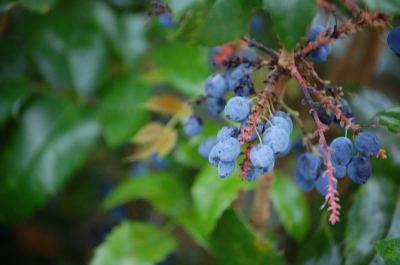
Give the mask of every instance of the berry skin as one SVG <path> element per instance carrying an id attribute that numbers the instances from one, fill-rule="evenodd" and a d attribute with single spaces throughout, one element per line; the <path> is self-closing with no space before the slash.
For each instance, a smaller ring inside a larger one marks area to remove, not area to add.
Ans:
<path id="1" fill-rule="evenodd" d="M 332 110 L 329 115 L 326 108 L 317 103 L 313 102 L 312 104 L 311 102 L 311 108 L 313 108 L 316 112 L 318 116 L 318 117 L 322 123 L 327 125 L 328 127 L 333 121 L 334 117 L 334 113 Z M 311 116 L 314 121 L 314 117 L 312 114 Z"/>
<path id="2" fill-rule="evenodd" d="M 257 123 L 257 127 L 258 135 L 255 129 L 253 129 L 253 136 L 248 140 L 245 141 L 249 142 L 254 141 L 258 136 L 259 133 L 261 135 L 264 129 L 264 126 L 261 121 L 258 121 Z M 247 119 L 241 123 L 240 130 L 244 127 L 250 126 Z"/>
<path id="3" fill-rule="evenodd" d="M 299 172 L 300 171 L 296 170 L 294 178 L 296 183 L 302 191 L 308 192 L 312 190 L 314 188 L 315 184 L 315 180 L 308 180 L 303 177 Z"/>
<path id="4" fill-rule="evenodd" d="M 203 123 L 201 117 L 195 114 L 189 116 L 185 122 L 184 125 L 183 129 L 187 136 L 192 137 L 196 136 L 197 135 L 202 131 L 203 127 Z"/>
<path id="5" fill-rule="evenodd" d="M 262 173 L 259 173 L 254 167 L 250 167 L 252 168 L 246 171 L 248 172 L 245 172 L 249 175 L 246 178 L 246 180 L 250 182 L 253 181 L 257 180 L 261 174 Z"/>
<path id="6" fill-rule="evenodd" d="M 275 158 L 281 158 L 285 156 L 291 151 L 292 143 L 291 139 L 289 137 L 289 144 L 286 150 L 281 153 L 275 155 Z"/>
<path id="7" fill-rule="evenodd" d="M 316 40 L 317 36 L 322 32 L 323 32 L 323 36 L 326 32 L 326 28 L 320 25 L 313 25 L 310 30 L 307 34 L 307 39 L 311 41 L 312 41 Z"/>
<path id="8" fill-rule="evenodd" d="M 332 163 L 332 164 L 336 171 L 332 175 L 338 179 L 343 179 L 341 178 L 345 177 L 346 173 L 347 173 L 346 166 L 342 165 L 338 165 L 333 162 Z"/>
<path id="9" fill-rule="evenodd" d="M 279 154 L 283 152 L 288 148 L 290 140 L 290 138 L 288 134 L 285 129 L 279 126 L 272 126 L 267 129 L 263 134 L 262 139 L 263 144 L 268 145 L 270 146 L 273 151 L 275 155 Z"/>
<path id="10" fill-rule="evenodd" d="M 269 168 L 269 167 L 273 162 L 274 164 L 274 155 L 272 150 L 269 146 L 262 144 L 257 144 L 251 149 L 250 154 L 250 160 L 252 164 L 258 171 L 262 172 L 264 168 Z"/>
<path id="11" fill-rule="evenodd" d="M 207 158 L 208 158 L 212 148 L 218 143 L 217 138 L 214 136 L 213 136 L 205 138 L 199 145 L 198 148 L 198 152 L 202 157 Z"/>
<path id="12" fill-rule="evenodd" d="M 360 156 L 354 156 L 351 160 L 349 164 L 347 166 L 347 171 L 349 176 L 353 181 L 354 182 L 358 184 L 363 184 L 367 182 L 367 181 L 370 177 L 372 173 L 372 166 L 370 162 L 367 158 Z"/>
<path id="13" fill-rule="evenodd" d="M 332 161 L 338 165 L 341 165 L 346 166 L 349 162 L 351 159 L 353 155 L 353 149 L 351 141 L 348 138 L 344 137 L 339 137 L 335 139 L 334 139 L 330 145 L 330 147 L 335 151 L 331 153 L 331 157 Z"/>
<path id="14" fill-rule="evenodd" d="M 248 102 L 247 101 L 248 99 L 243 97 L 235 96 L 230 99 L 227 103 L 224 110 L 226 117 L 231 120 L 235 122 L 240 122 L 246 119 L 250 113 L 250 106 Z"/>
<path id="15" fill-rule="evenodd" d="M 268 117 L 269 121 L 269 123 L 267 120 L 264 126 L 264 130 L 267 130 L 270 126 L 271 128 L 271 122 L 274 126 L 278 126 L 284 128 L 285 130 L 288 134 L 289 136 L 291 133 L 291 128 L 286 119 L 282 117 L 273 116 L 275 117 L 270 116 Z"/>
<path id="16" fill-rule="evenodd" d="M 234 172 L 235 168 L 235 164 L 232 160 L 232 162 L 226 162 L 220 161 L 218 164 L 218 174 L 219 174 L 221 178 L 225 178 L 229 176 Z"/>
<path id="17" fill-rule="evenodd" d="M 291 119 L 285 112 L 281 111 L 277 111 L 274 115 L 276 117 L 281 117 L 285 119 L 288 123 L 290 128 L 290 133 L 292 133 L 293 129 L 293 123 Z"/>
<path id="18" fill-rule="evenodd" d="M 371 158 L 377 155 L 380 149 L 380 141 L 378 137 L 374 134 L 369 132 L 361 132 L 357 137 L 354 142 L 356 150 L 363 156 L 367 158 Z"/>
<path id="19" fill-rule="evenodd" d="M 390 31 L 387 37 L 387 43 L 390 49 L 395 53 L 399 55 L 400 53 L 400 27 L 396 27 Z"/>
<path id="20" fill-rule="evenodd" d="M 222 75 L 218 73 L 219 74 L 212 75 L 207 78 L 206 83 L 206 92 L 208 96 L 215 98 L 219 98 L 223 97 L 228 90 L 228 88 L 226 84 L 225 79 Z"/>
<path id="21" fill-rule="evenodd" d="M 218 155 L 216 145 L 211 149 L 211 150 L 208 157 L 209 163 L 213 166 L 217 167 L 220 160 L 220 159 Z"/>
<path id="22" fill-rule="evenodd" d="M 174 22 L 170 13 L 163 13 L 158 16 L 158 20 L 160 24 L 161 25 L 166 28 L 173 26 Z"/>
<path id="23" fill-rule="evenodd" d="M 327 174 L 321 173 L 318 177 L 315 182 L 315 185 L 317 190 L 322 196 L 326 196 L 328 193 L 327 187 L 329 182 L 329 178 Z M 337 188 L 337 182 L 333 182 L 333 186 L 336 191 Z"/>
<path id="24" fill-rule="evenodd" d="M 225 126 L 221 128 L 221 129 L 217 134 L 217 140 L 220 141 L 225 138 L 230 137 L 237 138 L 240 132 L 240 130 L 234 126 Z"/>
<path id="25" fill-rule="evenodd" d="M 314 180 L 318 177 L 318 173 L 320 166 L 320 158 L 316 155 L 313 153 L 302 153 L 297 160 L 297 164 L 296 162 L 298 172 L 299 172 L 304 179 L 309 180 Z"/>
<path id="26" fill-rule="evenodd" d="M 224 97 L 220 98 L 208 97 L 207 100 L 207 106 L 209 111 L 213 116 L 217 116 L 221 113 L 224 108 L 226 104 L 226 101 Z"/>
<path id="27" fill-rule="evenodd" d="M 233 161 L 239 156 L 240 152 L 240 144 L 238 140 L 234 138 L 230 137 L 228 137 L 223 139 L 215 146 L 216 150 L 215 150 L 217 155 L 221 161 L 225 162 L 229 162 Z"/>
<path id="28" fill-rule="evenodd" d="M 229 77 L 228 82 L 228 86 L 230 91 L 236 96 L 240 96 L 244 97 L 249 96 L 249 95 L 254 93 L 254 87 L 250 76 L 249 73 L 252 69 L 246 64 L 241 64 L 234 70 L 232 72 Z"/>
<path id="29" fill-rule="evenodd" d="M 327 59 L 331 52 L 331 46 L 330 42 L 322 45 L 315 50 L 311 52 L 310 53 L 310 58 L 315 62 L 320 64 L 324 63 Z M 323 32 L 322 36 L 326 34 L 326 28 L 320 25 L 313 25 L 307 35 L 307 39 L 311 41 L 315 41 L 318 35 L 322 32 Z"/>

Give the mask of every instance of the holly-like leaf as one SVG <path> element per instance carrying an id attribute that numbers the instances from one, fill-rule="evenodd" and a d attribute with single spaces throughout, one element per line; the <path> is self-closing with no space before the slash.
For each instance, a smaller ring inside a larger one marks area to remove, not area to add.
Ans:
<path id="1" fill-rule="evenodd" d="M 15 80 L 11 79 L 12 80 L 0 80 L 0 127 L 6 122 L 9 117 L 18 115 L 19 109 L 27 95 L 28 94 L 29 86 L 27 82 L 23 80 L 18 80 L 20 79 Z"/>
<path id="2" fill-rule="evenodd" d="M 186 118 L 187 117 L 193 112 L 189 105 L 181 99 L 176 96 L 172 95 L 162 95 L 158 96 L 154 96 L 148 100 L 145 104 L 145 108 L 152 111 L 163 114 L 171 115 L 178 114 L 182 116 L 182 118 Z"/>
<path id="3" fill-rule="evenodd" d="M 216 228 L 211 238 L 211 250 L 215 258 L 216 264 L 224 264 L 237 265 L 250 264 L 259 265 L 263 264 L 276 265 L 282 265 L 286 264 L 285 259 L 275 250 L 271 246 L 268 241 L 261 243 L 259 239 L 249 227 L 247 223 L 232 210 L 227 210 L 220 219 Z"/>
<path id="4" fill-rule="evenodd" d="M 176 240 L 172 237 L 154 226 L 147 223 L 141 222 L 124 221 L 119 225 L 115 227 L 100 246 L 96 248 L 94 256 L 90 263 L 92 265 L 126 264 L 145 265 L 155 264 L 160 261 L 169 253 L 175 250 L 177 246 Z"/>
<path id="5" fill-rule="evenodd" d="M 385 264 L 390 265 L 396 265 L 400 264 L 400 238 L 394 238 L 396 239 L 382 240 L 373 242 L 373 244 L 378 253 L 382 256 L 385 262 Z"/>
<path id="6" fill-rule="evenodd" d="M 110 209 L 114 207 L 128 202 L 133 200 L 142 199 L 146 200 L 152 204 L 154 208 L 164 214 L 171 216 L 177 216 L 186 211 L 188 207 L 188 195 L 183 188 L 182 184 L 172 175 L 166 172 L 157 172 L 153 173 L 150 173 L 139 178 L 129 178 L 120 183 L 108 194 L 103 203 L 105 208 Z"/>
<path id="7" fill-rule="evenodd" d="M 249 31 L 251 21 L 252 11 L 256 6 L 253 5 L 256 1 L 230 0 L 232 1 L 218 0 L 207 0 L 203 1 L 199 1 L 190 8 L 186 13 L 179 29 L 174 35 L 174 38 L 192 44 L 211 46 L 219 45 L 239 39 Z"/>
<path id="8" fill-rule="evenodd" d="M 346 265 L 359 264 L 367 264 L 373 258 L 374 252 L 373 246 L 371 242 L 382 238 L 388 231 L 397 196 L 397 187 L 393 182 L 385 179 L 372 176 L 365 185 L 360 186 L 348 216 L 348 220 L 346 229 L 345 246 Z"/>
<path id="9" fill-rule="evenodd" d="M 381 111 L 376 114 L 379 118 L 379 122 L 381 125 L 385 125 L 391 132 L 395 133 L 399 133 L 400 131 L 400 107 L 394 107 L 389 109 Z"/>
<path id="10" fill-rule="evenodd" d="M 142 108 L 141 104 L 147 101 L 151 94 L 150 86 L 135 75 L 130 74 L 121 77 L 105 91 L 101 98 L 102 102 L 101 109 L 101 118 L 104 129 L 105 138 L 110 146 L 116 147 L 125 141 L 134 134 L 147 119 L 150 114 Z"/>
<path id="11" fill-rule="evenodd" d="M 370 9 L 374 11 L 380 11 L 390 15 L 399 15 L 400 13 L 400 1 L 398 0 L 363 0 L 363 1 L 368 7 Z"/>
<path id="12" fill-rule="evenodd" d="M 275 179 L 270 192 L 271 202 L 288 234 L 294 238 L 298 242 L 302 241 L 308 233 L 310 226 L 310 219 L 309 206 L 306 198 L 304 192 L 301 192 L 292 179 L 286 176 L 282 172 L 275 170 Z"/>
<path id="13" fill-rule="evenodd" d="M 317 11 L 317 3 L 313 0 L 284 0 L 280 1 L 270 0 L 263 0 L 264 7 L 268 9 L 273 23 L 273 28 L 279 38 L 282 42 L 285 48 L 290 52 L 296 44 L 300 42 L 300 38 L 306 35 L 306 30 L 310 25 Z"/>
<path id="14" fill-rule="evenodd" d="M 100 134 L 100 125 L 93 112 L 56 97 L 45 97 L 36 100 L 24 109 L 19 120 L 18 128 L 7 136 L 7 141 L 0 153 L 0 169 L 3 173 L 0 182 L 0 223 L 11 223 L 28 216 L 50 196 L 54 194 L 85 161 L 88 154 L 96 142 Z"/>

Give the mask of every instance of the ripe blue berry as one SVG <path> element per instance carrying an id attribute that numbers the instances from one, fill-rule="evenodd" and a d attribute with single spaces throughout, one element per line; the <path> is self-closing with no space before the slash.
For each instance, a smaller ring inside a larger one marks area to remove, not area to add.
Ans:
<path id="1" fill-rule="evenodd" d="M 214 166 L 217 167 L 220 160 L 219 155 L 218 156 L 216 145 L 211 149 L 211 150 L 208 157 L 209 163 Z"/>
<path id="2" fill-rule="evenodd" d="M 289 139 L 289 144 L 286 150 L 281 153 L 275 155 L 275 158 L 281 158 L 287 155 L 290 151 L 292 146 L 292 142 L 290 138 Z"/>
<path id="3" fill-rule="evenodd" d="M 314 102 L 312 103 L 311 104 L 311 108 L 315 110 L 317 114 L 320 121 L 328 126 L 333 122 L 334 116 L 334 112 L 330 110 L 330 114 L 327 113 L 327 109 L 323 106 L 322 106 L 319 104 Z M 312 114 L 311 116 L 314 121 L 314 117 Z"/>
<path id="4" fill-rule="evenodd" d="M 327 43 L 322 45 L 310 53 L 310 58 L 315 62 L 320 64 L 324 63 L 327 59 L 331 52 L 331 43 Z M 318 25 L 313 25 L 307 35 L 307 39 L 311 41 L 314 41 L 321 32 L 323 32 L 322 36 L 326 34 L 326 31 L 325 27 Z"/>
<path id="5" fill-rule="evenodd" d="M 232 162 L 226 162 L 220 161 L 218 164 L 218 174 L 222 177 L 220 178 L 225 178 L 229 176 L 234 172 L 235 168 L 235 164 L 232 160 Z"/>
<path id="6" fill-rule="evenodd" d="M 229 125 L 231 126 L 226 126 L 222 127 L 220 131 L 217 134 L 217 140 L 220 141 L 225 138 L 230 137 L 237 138 L 240 132 L 240 130 L 234 126 L 233 126 Z"/>
<path id="7" fill-rule="evenodd" d="M 346 99 L 341 99 L 340 102 L 342 106 L 340 108 L 343 116 L 349 119 L 352 118 L 353 118 L 352 122 L 355 123 L 356 121 L 356 119 L 353 111 L 349 105 Z M 335 125 L 340 128 L 343 129 L 345 129 L 346 125 L 345 123 L 342 127 L 340 124 L 340 119 L 338 120 L 335 116 L 334 121 Z M 336 105 L 336 102 L 333 102 L 334 105 Z"/>
<path id="8" fill-rule="evenodd" d="M 289 124 L 285 118 L 276 116 L 272 117 L 273 116 L 270 116 L 268 117 L 269 121 L 266 121 L 265 125 L 264 126 L 264 130 L 267 130 L 270 126 L 271 128 L 271 124 L 275 126 L 278 126 L 284 128 L 288 135 L 290 135 L 292 131 L 291 132 L 291 128 Z"/>
<path id="9" fill-rule="evenodd" d="M 218 73 L 219 74 L 212 75 L 207 78 L 206 83 L 206 92 L 208 96 L 216 98 L 220 98 L 223 97 L 228 90 L 228 88 L 226 84 L 225 79 L 222 75 Z"/>
<path id="10" fill-rule="evenodd" d="M 207 106 L 210 113 L 214 116 L 216 116 L 220 114 L 224 108 L 226 104 L 226 102 L 225 98 L 221 97 L 221 98 L 208 97 L 207 100 Z"/>
<path id="11" fill-rule="evenodd" d="M 234 138 L 230 137 L 228 137 L 223 139 L 215 146 L 216 150 L 215 150 L 217 155 L 221 161 L 225 162 L 229 162 L 233 161 L 237 158 L 240 153 L 240 144 L 238 140 Z"/>
<path id="12" fill-rule="evenodd" d="M 235 122 L 240 122 L 246 119 L 250 113 L 250 106 L 248 102 L 248 99 L 243 97 L 235 96 L 230 99 L 227 103 L 224 110 L 226 117 L 231 120 Z"/>
<path id="13" fill-rule="evenodd" d="M 318 33 L 319 35 L 322 31 L 323 32 L 323 36 L 326 32 L 326 28 L 320 25 L 313 25 L 310 30 L 307 34 L 307 39 L 311 41 L 312 41 L 316 40 Z"/>
<path id="14" fill-rule="evenodd" d="M 185 122 L 184 125 L 183 129 L 187 136 L 192 137 L 196 136 L 197 135 L 202 131 L 203 127 L 203 125 L 201 117 L 195 114 L 189 116 Z"/>
<path id="15" fill-rule="evenodd" d="M 306 192 L 308 192 L 312 190 L 314 188 L 315 184 L 315 180 L 308 180 L 303 177 L 299 172 L 300 171 L 296 170 L 294 178 L 297 185 L 298 185 L 300 189 Z"/>
<path id="16" fill-rule="evenodd" d="M 250 168 L 246 173 L 249 175 L 246 178 L 246 180 L 250 182 L 253 181 L 257 180 L 261 174 L 262 173 L 260 173 L 253 167 Z"/>
<path id="17" fill-rule="evenodd" d="M 315 185 L 317 190 L 322 196 L 326 196 L 328 193 L 327 187 L 329 182 L 329 178 L 327 174 L 321 173 L 318 177 L 315 182 Z M 337 182 L 333 182 L 333 186 L 336 191 L 337 188 Z"/>
<path id="18" fill-rule="evenodd" d="M 331 157 L 332 161 L 338 165 L 341 165 L 346 166 L 349 162 L 351 159 L 353 155 L 353 149 L 351 141 L 348 138 L 344 137 L 339 137 L 335 139 L 334 139 L 330 145 L 334 152 L 331 153 Z"/>
<path id="19" fill-rule="evenodd" d="M 234 70 L 232 72 L 229 77 L 228 82 L 228 86 L 230 91 L 236 96 L 240 96 L 244 97 L 249 96 L 249 95 L 254 93 L 254 87 L 251 78 L 249 74 L 251 70 L 251 68 L 247 65 L 249 64 L 241 64 Z"/>
<path id="20" fill-rule="evenodd" d="M 281 111 L 277 111 L 274 115 L 276 117 L 281 117 L 285 119 L 288 123 L 290 128 L 290 133 L 292 133 L 293 129 L 293 123 L 291 119 L 285 112 Z"/>
<path id="21" fill-rule="evenodd" d="M 214 136 L 213 136 L 205 138 L 199 145 L 198 148 L 198 152 L 202 157 L 207 158 L 208 158 L 211 150 L 218 142 L 216 137 Z"/>
<path id="22" fill-rule="evenodd" d="M 351 160 L 349 164 L 347 166 L 347 171 L 349 176 L 355 183 L 360 184 L 364 184 L 370 177 L 372 173 L 372 166 L 370 162 L 367 158 L 360 156 L 354 156 Z"/>
<path id="23" fill-rule="evenodd" d="M 272 149 L 268 146 L 263 144 L 257 144 L 251 149 L 250 154 L 250 160 L 253 166 L 257 169 L 262 172 L 264 169 L 269 168 L 271 164 L 273 164 L 275 159 L 274 156 Z"/>
<path id="24" fill-rule="evenodd" d="M 377 155 L 380 149 L 380 141 L 378 137 L 374 134 L 369 132 L 361 132 L 356 138 L 354 142 L 356 150 L 363 156 L 367 158 L 371 158 Z"/>
<path id="25" fill-rule="evenodd" d="M 301 174 L 304 179 L 309 180 L 315 180 L 318 176 L 318 174 L 320 166 L 320 158 L 316 155 L 313 153 L 304 153 L 299 156 L 299 157 L 296 164 L 298 172 Z"/>
<path id="26" fill-rule="evenodd" d="M 287 150 L 288 146 L 289 146 L 290 138 L 288 134 L 284 128 L 279 126 L 272 126 L 265 130 L 263 134 L 262 139 L 263 144 L 268 145 L 270 146 L 273 151 L 275 155 L 279 154 Z"/>
<path id="27" fill-rule="evenodd" d="M 158 16 L 158 20 L 160 24 L 161 25 L 166 28 L 171 27 L 174 23 L 172 17 L 170 13 L 163 13 Z"/>
<path id="28" fill-rule="evenodd" d="M 400 27 L 396 27 L 390 31 L 387 37 L 387 43 L 390 49 L 394 52 L 399 55 L 400 53 Z"/>

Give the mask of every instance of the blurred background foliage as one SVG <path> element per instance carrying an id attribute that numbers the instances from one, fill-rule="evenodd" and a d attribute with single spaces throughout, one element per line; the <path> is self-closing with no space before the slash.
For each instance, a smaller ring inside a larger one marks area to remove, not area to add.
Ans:
<path id="1" fill-rule="evenodd" d="M 211 117 L 204 106 L 196 106 L 195 110 L 205 119 L 205 127 L 201 135 L 190 139 L 184 136 L 180 122 L 175 127 L 179 135 L 172 144 L 174 148 L 164 156 L 155 153 L 140 161 L 127 162 L 126 158 L 139 148 L 131 139 L 147 122 L 156 121 L 166 125 L 170 120 L 169 116 L 144 106 L 155 95 L 173 95 L 183 101 L 193 100 L 203 94 L 206 78 L 216 70 L 211 63 L 211 48 L 250 35 L 267 46 L 276 49 L 282 47 L 276 35 L 289 50 L 301 41 L 311 23 L 334 25 L 334 19 L 317 8 L 315 1 L 207 0 L 171 0 L 167 1 L 176 24 L 170 28 L 162 27 L 155 16 L 145 15 L 152 5 L 146 0 L 53 0 L 15 1 L 1 0 L 0 5 L 0 180 L 0 264 L 300 264 L 384 264 L 371 242 L 383 256 L 389 257 L 399 245 L 395 238 L 400 237 L 400 142 L 398 136 L 379 124 L 376 129 L 365 128 L 378 133 L 389 159 L 373 159 L 373 176 L 367 184 L 358 186 L 346 178 L 338 183 L 341 205 L 341 221 L 333 226 L 327 223 L 327 209 L 319 210 L 324 200 L 317 192 L 303 193 L 294 184 L 293 177 L 296 159 L 303 150 L 299 128 L 292 134 L 293 149 L 288 156 L 277 161 L 276 176 L 269 195 L 273 206 L 262 236 L 253 230 L 249 220 L 256 183 L 241 182 L 238 172 L 228 179 L 221 180 L 213 167 L 197 154 L 197 146 L 205 137 L 213 135 L 228 122 L 224 117 Z M 366 28 L 364 32 L 354 34 L 332 44 L 332 55 L 325 64 L 315 67 L 321 77 L 355 94 L 355 98 L 346 96 L 356 113 L 357 121 L 362 124 L 378 123 L 377 112 L 399 105 L 400 59 L 388 49 L 385 41 L 388 30 Z M 305 127 L 311 132 L 315 129 L 306 107 L 301 105 L 301 91 L 296 82 L 289 82 L 285 99 L 286 104 L 299 111 Z M 400 25 L 400 2 L 386 0 L 364 0 L 357 3 L 372 10 L 380 10 L 390 15 L 394 26 Z M 256 87 L 260 87 L 267 71 L 261 70 L 253 76 Z M 345 133 L 332 127 L 326 136 L 330 140 Z M 257 51 L 243 48 L 244 52 L 253 56 L 267 57 Z M 333 1 L 346 15 L 350 15 L 340 1 Z M 395 258 L 386 264 L 399 264 L 398 252 Z"/>

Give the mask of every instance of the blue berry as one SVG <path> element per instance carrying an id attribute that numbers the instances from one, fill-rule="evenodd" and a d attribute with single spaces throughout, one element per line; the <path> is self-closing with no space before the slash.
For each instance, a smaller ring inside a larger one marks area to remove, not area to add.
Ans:
<path id="1" fill-rule="evenodd" d="M 222 127 L 220 131 L 217 134 L 217 140 L 220 141 L 225 138 L 230 137 L 237 138 L 240 132 L 240 130 L 234 126 L 233 126 L 229 125 L 231 126 L 226 126 Z"/>
<path id="2" fill-rule="evenodd" d="M 342 106 L 340 108 L 343 116 L 349 119 L 352 118 L 353 118 L 352 122 L 355 123 L 356 121 L 356 119 L 353 111 L 349 105 L 346 99 L 341 99 L 340 102 Z M 340 124 L 340 119 L 338 120 L 335 116 L 334 121 L 335 125 L 340 128 L 343 129 L 345 129 L 346 125 L 345 123 L 342 127 Z M 336 101 L 332 104 L 336 105 Z"/>
<path id="3" fill-rule="evenodd" d="M 370 177 L 372 173 L 372 166 L 370 162 L 367 158 L 360 156 L 355 156 L 351 159 L 350 163 L 347 166 L 347 171 L 349 176 L 355 183 L 359 184 L 363 184 L 367 182 L 367 181 Z"/>
<path id="4" fill-rule="evenodd" d="M 320 159 L 318 156 L 313 153 L 304 153 L 299 156 L 299 157 L 296 164 L 298 172 L 301 174 L 304 179 L 309 180 L 314 180 L 318 177 L 318 173 L 320 166 Z"/>
<path id="5" fill-rule="evenodd" d="M 331 52 L 331 43 L 327 43 L 322 45 L 315 50 L 311 52 L 310 53 L 310 58 L 315 62 L 320 64 L 324 63 L 327 59 Z M 313 25 L 307 35 L 307 39 L 313 42 L 322 31 L 324 36 L 326 32 L 326 31 L 325 27 L 318 25 Z"/>
<path id="6" fill-rule="evenodd" d="M 220 161 L 218 164 L 218 174 L 219 174 L 221 178 L 225 178 L 229 176 L 234 172 L 235 168 L 235 164 L 232 160 L 232 162 L 226 162 Z"/>
<path id="7" fill-rule="evenodd" d="M 228 90 L 228 88 L 226 84 L 225 79 L 222 75 L 218 73 L 219 74 L 212 75 L 207 78 L 206 83 L 206 91 L 207 95 L 215 98 L 219 98 L 223 97 Z"/>
<path id="8" fill-rule="evenodd" d="M 268 119 L 270 121 L 266 121 L 266 122 L 264 126 L 264 130 L 267 130 L 270 126 L 271 128 L 271 124 L 275 126 L 278 126 L 284 128 L 286 132 L 290 135 L 292 131 L 290 126 L 286 119 L 284 117 L 280 117 L 274 116 L 275 117 L 269 116 Z"/>
<path id="9" fill-rule="evenodd" d="M 242 64 L 236 68 L 230 75 L 228 82 L 228 86 L 230 91 L 236 96 L 240 96 L 244 97 L 249 96 L 249 95 L 254 93 L 254 87 L 250 76 L 249 73 L 251 70 L 250 68 L 247 68 L 247 64 Z"/>
<path id="10" fill-rule="evenodd" d="M 172 17 L 170 13 L 163 13 L 158 16 L 158 20 L 160 24 L 161 25 L 166 28 L 171 27 L 174 23 Z"/>
<path id="11" fill-rule="evenodd" d="M 326 196 L 328 193 L 327 187 L 329 182 L 329 178 L 327 174 L 321 173 L 317 179 L 316 178 L 315 185 L 317 190 L 322 196 Z M 337 182 L 333 182 L 333 186 L 336 191 L 337 188 Z"/>
<path id="12" fill-rule="evenodd" d="M 217 149 L 216 144 L 211 150 L 208 157 L 209 163 L 214 166 L 217 167 L 220 160 L 219 156 L 217 152 Z"/>
<path id="13" fill-rule="evenodd" d="M 188 137 L 193 137 L 197 135 L 202 131 L 203 127 L 203 125 L 201 117 L 195 114 L 194 114 L 190 116 L 189 116 L 185 122 L 184 125 L 184 131 Z"/>
<path id="14" fill-rule="evenodd" d="M 293 130 L 293 123 L 291 119 L 285 112 L 281 111 L 277 111 L 274 115 L 276 117 L 281 117 L 285 119 L 288 123 L 290 128 L 290 134 Z"/>
<path id="15" fill-rule="evenodd" d="M 216 116 L 220 114 L 224 108 L 226 104 L 226 101 L 224 97 L 220 98 L 208 97 L 207 100 L 207 105 L 208 109 L 211 114 L 211 115 Z"/>
<path id="16" fill-rule="evenodd" d="M 312 190 L 314 188 L 315 184 L 315 180 L 308 180 L 303 177 L 299 172 L 300 171 L 296 170 L 294 178 L 297 185 L 298 185 L 300 189 L 306 192 L 308 192 Z"/>
<path id="17" fill-rule="evenodd" d="M 323 106 L 322 106 L 319 104 L 314 102 L 312 103 L 311 104 L 311 108 L 315 110 L 317 114 L 320 121 L 328 126 L 333 122 L 334 116 L 334 112 L 330 110 L 330 114 L 327 113 L 327 109 Z M 314 120 L 314 116 L 311 114 L 312 119 Z"/>
<path id="18" fill-rule="evenodd" d="M 229 162 L 233 161 L 239 156 L 240 152 L 240 144 L 238 140 L 232 137 L 228 137 L 223 139 L 215 146 L 216 149 L 216 153 L 221 161 L 225 162 Z"/>
<path id="19" fill-rule="evenodd" d="M 202 157 L 207 158 L 208 158 L 211 150 L 218 142 L 216 137 L 214 136 L 213 136 L 205 138 L 199 145 L 198 148 L 198 152 Z"/>
<path id="20" fill-rule="evenodd" d="M 353 149 L 351 141 L 348 138 L 344 137 L 339 137 L 335 139 L 334 139 L 330 145 L 334 152 L 331 153 L 331 157 L 332 161 L 338 165 L 341 165 L 346 166 L 349 162 L 351 159 L 353 155 Z"/>
<path id="21" fill-rule="evenodd" d="M 248 102 L 248 99 L 243 97 L 235 96 L 230 99 L 227 103 L 224 110 L 226 117 L 231 120 L 235 122 L 240 122 L 246 119 L 250 113 L 250 106 Z"/>
<path id="22" fill-rule="evenodd" d="M 275 158 L 281 158 L 285 156 L 291 151 L 292 143 L 291 139 L 289 137 L 289 144 L 286 150 L 280 153 L 275 155 Z"/>
<path id="23" fill-rule="evenodd" d="M 279 154 L 283 152 L 288 148 L 290 140 L 290 138 L 288 134 L 284 128 L 279 126 L 272 126 L 265 130 L 263 134 L 262 139 L 263 144 L 268 145 L 270 146 L 273 151 L 275 155 Z"/>
<path id="24" fill-rule="evenodd" d="M 346 166 L 344 165 L 338 165 L 332 161 L 333 162 L 331 162 L 336 171 L 332 175 L 338 179 L 343 179 L 341 178 L 345 177 L 347 170 L 346 171 Z"/>
<path id="25" fill-rule="evenodd" d="M 307 39 L 311 41 L 312 41 L 316 40 L 317 36 L 322 32 L 323 32 L 323 36 L 326 32 L 326 28 L 320 25 L 313 25 L 310 30 L 307 34 Z"/>
<path id="26" fill-rule="evenodd" d="M 249 175 L 246 178 L 246 180 L 250 182 L 253 181 L 257 180 L 261 174 L 261 173 L 257 171 L 254 167 L 250 167 L 252 168 L 246 171 L 248 172 L 245 172 Z"/>
<path id="27" fill-rule="evenodd" d="M 245 141 L 249 142 L 254 141 L 258 136 L 259 133 L 261 135 L 263 131 L 264 127 L 261 121 L 258 121 L 257 123 L 257 127 L 258 135 L 255 128 L 254 130 L 253 128 L 253 136 L 248 140 Z M 240 129 L 244 128 L 245 127 L 249 126 L 249 122 L 246 118 L 241 124 Z"/>
<path id="28" fill-rule="evenodd" d="M 387 37 L 387 43 L 389 47 L 394 53 L 399 54 L 400 54 L 400 27 L 396 27 L 390 31 Z"/>
<path id="29" fill-rule="evenodd" d="M 251 149 L 250 154 L 250 161 L 254 167 L 261 171 L 266 168 L 269 168 L 270 165 L 274 163 L 275 158 L 272 150 L 269 146 L 262 144 L 257 144 Z"/>
<path id="30" fill-rule="evenodd" d="M 377 155 L 380 149 L 380 141 L 378 137 L 374 134 L 369 132 L 361 132 L 356 138 L 354 142 L 356 150 L 363 156 L 367 158 L 371 158 Z"/>

